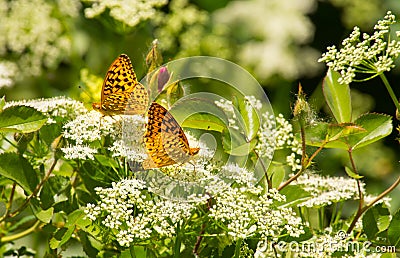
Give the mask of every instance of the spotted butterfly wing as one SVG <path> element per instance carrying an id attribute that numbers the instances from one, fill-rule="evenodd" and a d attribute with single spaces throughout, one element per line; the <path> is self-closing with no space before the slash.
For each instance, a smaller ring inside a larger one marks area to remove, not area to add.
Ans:
<path id="1" fill-rule="evenodd" d="M 153 102 L 148 111 L 148 120 L 144 137 L 145 144 L 149 157 L 144 161 L 142 165 L 144 169 L 158 168 L 178 163 L 184 163 L 199 152 L 199 148 L 190 148 L 187 138 L 179 124 L 169 112 L 163 107 L 157 103 Z"/>
<path id="2" fill-rule="evenodd" d="M 132 64 L 128 56 L 122 53 L 111 65 L 108 70 L 102 86 L 101 97 L 101 102 L 92 104 L 93 108 L 105 115 L 130 114 L 128 115 L 139 114 L 144 114 L 148 104 L 148 93 L 144 86 L 137 81 L 137 77 L 133 70 Z"/>

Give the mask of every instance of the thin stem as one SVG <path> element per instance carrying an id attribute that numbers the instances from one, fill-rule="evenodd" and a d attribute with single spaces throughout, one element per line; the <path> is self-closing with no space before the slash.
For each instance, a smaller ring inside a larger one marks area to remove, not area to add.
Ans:
<path id="1" fill-rule="evenodd" d="M 288 185 L 293 181 L 297 179 L 311 163 L 311 162 L 316 156 L 324 147 L 328 142 L 326 141 L 321 144 L 321 145 L 306 161 L 305 159 L 305 164 L 302 164 L 302 166 L 298 173 L 297 173 L 282 184 L 277 188 L 279 192 L 281 190 Z M 305 155 L 304 153 L 303 155 Z"/>
<path id="2" fill-rule="evenodd" d="M 368 210 L 370 208 L 377 202 L 380 200 L 396 188 L 400 183 L 400 177 L 398 177 L 398 179 L 387 189 L 379 195 L 372 201 L 368 204 L 364 206 L 361 210 L 359 209 L 356 214 L 352 222 L 347 231 L 347 233 L 350 233 L 353 229 L 354 228 L 356 223 L 362 214 Z"/>
<path id="3" fill-rule="evenodd" d="M 354 217 L 352 222 L 350 226 L 347 231 L 348 234 L 352 231 L 356 223 L 363 212 L 364 198 L 361 188 L 361 184 L 360 179 L 356 179 L 357 181 L 357 185 L 359 197 L 359 202 L 357 212 L 355 217 Z M 353 172 L 358 175 L 359 174 L 355 165 L 352 153 L 352 148 L 349 148 L 348 152 Z"/>
<path id="4" fill-rule="evenodd" d="M 258 161 L 260 161 L 260 163 L 262 167 L 267 181 L 268 189 L 272 189 L 272 182 L 268 176 L 267 169 L 265 166 L 263 161 L 258 154 L 256 150 L 253 149 L 253 153 L 254 152 L 256 156 Z"/>
<path id="5" fill-rule="evenodd" d="M 32 198 L 35 197 L 40 190 L 43 185 L 48 179 L 53 171 L 57 163 L 58 159 L 54 159 L 54 160 L 51 166 L 46 174 L 39 184 L 38 184 L 34 190 L 31 195 L 26 198 L 23 204 L 13 212 L 11 213 L 9 213 L 8 217 L 13 217 L 15 216 L 27 206 Z"/>
<path id="6" fill-rule="evenodd" d="M 4 243 L 7 242 L 13 241 L 17 239 L 21 238 L 31 233 L 32 232 L 40 225 L 41 221 L 39 220 L 37 220 L 32 227 L 31 227 L 26 230 L 16 234 L 9 236 L 2 237 L 0 240 L 0 242 Z"/>
<path id="7" fill-rule="evenodd" d="M 396 188 L 400 183 L 400 177 L 398 177 L 398 179 L 387 189 L 379 195 L 372 201 L 363 208 L 364 210 L 364 211 L 368 209 L 373 206 L 376 202 L 380 200 Z"/>
<path id="8" fill-rule="evenodd" d="M 205 233 L 206 224 L 205 221 L 202 225 L 201 230 L 198 237 L 197 238 L 195 245 L 192 251 L 195 257 L 199 257 L 198 249 L 199 249 L 201 242 L 203 238 L 204 233 Z M 210 197 L 207 201 L 207 210 L 208 212 L 211 208 L 211 203 L 212 197 Z"/>
<path id="9" fill-rule="evenodd" d="M 12 205 L 12 203 L 16 187 L 17 184 L 14 182 L 12 187 L 10 195 L 9 200 L 6 206 L 6 210 L 4 214 L 0 219 L 0 221 L 2 221 L 6 218 L 7 218 L 10 212 Z"/>
<path id="10" fill-rule="evenodd" d="M 390 96 L 398 111 L 400 112 L 400 104 L 397 97 L 396 96 L 385 75 L 382 73 L 381 75 L 380 73 L 380 78 L 381 78 Z"/>

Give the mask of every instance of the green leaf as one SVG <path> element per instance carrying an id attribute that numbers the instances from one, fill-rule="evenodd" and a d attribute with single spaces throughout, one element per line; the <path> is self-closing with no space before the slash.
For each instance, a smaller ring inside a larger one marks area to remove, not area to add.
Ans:
<path id="1" fill-rule="evenodd" d="M 76 210 L 68 215 L 68 219 L 65 225 L 67 227 L 77 227 L 86 232 L 94 236 L 98 236 L 101 232 L 100 228 L 89 219 L 86 216 L 86 215 L 83 210 Z"/>
<path id="2" fill-rule="evenodd" d="M 396 210 L 398 211 L 393 215 L 392 221 L 391 221 L 387 231 L 388 237 L 390 244 L 396 246 L 396 248 L 400 248 L 400 210 Z"/>
<path id="3" fill-rule="evenodd" d="M 70 182 L 68 178 L 60 176 L 52 176 L 54 177 L 50 177 L 44 186 L 40 193 L 40 198 L 42 202 L 42 205 L 41 205 L 43 209 L 47 209 L 53 206 L 54 206 L 54 204 L 62 202 L 68 200 L 68 196 L 62 193 L 69 185 Z"/>
<path id="4" fill-rule="evenodd" d="M 382 204 L 378 204 L 368 210 L 364 215 L 362 220 L 363 224 L 363 228 L 369 240 L 370 239 L 374 239 L 377 234 L 387 229 L 389 225 L 390 219 L 390 213 L 388 209 L 382 206 Z"/>
<path id="5" fill-rule="evenodd" d="M 340 78 L 340 74 L 330 69 L 329 69 L 324 79 L 322 87 L 323 87 L 323 92 L 327 103 L 335 118 L 338 123 L 342 123 L 351 122 L 351 116 L 352 112 L 351 103 L 350 89 L 348 84 L 342 84 L 338 83 L 338 78 Z"/>
<path id="6" fill-rule="evenodd" d="M 352 169 L 346 166 L 345 165 L 345 170 L 348 176 L 355 179 L 360 179 L 364 177 L 360 175 L 355 173 Z"/>
<path id="7" fill-rule="evenodd" d="M 391 117 L 386 115 L 372 113 L 370 114 L 365 114 L 361 116 L 353 123 L 332 124 L 324 123 L 318 123 L 306 128 L 306 141 L 307 145 L 316 146 L 320 147 L 323 143 L 325 148 L 338 148 L 346 150 L 351 148 L 356 149 L 368 145 L 381 139 L 390 134 L 392 130 L 392 124 Z"/>
<path id="8" fill-rule="evenodd" d="M 288 206 L 293 207 L 302 202 L 309 200 L 310 197 L 312 197 L 310 193 L 306 191 L 301 187 L 297 185 L 288 185 L 281 190 L 280 193 L 286 196 L 285 206 Z"/>
<path id="9" fill-rule="evenodd" d="M 167 95 L 167 100 L 170 106 L 171 106 L 177 101 L 184 96 L 184 90 L 179 81 L 177 81 L 173 83 L 169 85 L 168 85 L 166 93 Z"/>
<path id="10" fill-rule="evenodd" d="M 0 114 L 0 132 L 17 132 L 28 133 L 36 131 L 40 129 L 47 121 L 47 117 L 40 112 L 35 109 L 31 107 L 23 106 L 12 106 L 3 110 Z"/>
<path id="11" fill-rule="evenodd" d="M 103 166 L 107 167 L 116 168 L 118 167 L 118 163 L 113 159 L 109 157 L 104 155 L 97 154 L 93 156 L 95 157 L 95 159 Z"/>
<path id="12" fill-rule="evenodd" d="M 283 181 L 285 177 L 286 173 L 285 172 L 284 166 L 271 164 L 268 169 L 268 175 L 271 175 L 272 173 L 272 187 L 275 188 L 279 187 L 279 186 Z"/>
<path id="13" fill-rule="evenodd" d="M 215 116 L 210 114 L 204 113 L 197 113 L 195 114 L 194 114 L 189 117 L 183 122 L 182 127 L 187 127 L 195 129 L 209 130 L 213 131 L 222 132 L 226 126 L 222 120 Z"/>
<path id="14" fill-rule="evenodd" d="M 240 113 L 235 115 L 239 118 L 242 118 L 238 121 L 243 120 L 244 124 L 244 128 L 246 136 L 247 139 L 250 140 L 256 137 L 260 125 L 259 122 L 260 120 L 256 111 L 243 97 L 240 98 L 236 96 L 233 96 L 232 104 L 237 107 L 238 112 Z"/>
<path id="15" fill-rule="evenodd" d="M 89 234 L 83 231 L 79 230 L 77 233 L 79 237 L 83 249 L 85 253 L 88 257 L 98 257 L 99 250 L 96 249 L 92 244 L 88 236 L 89 236 Z"/>
<path id="16" fill-rule="evenodd" d="M 229 124 L 228 122 L 228 118 L 224 111 L 220 108 L 212 101 L 203 97 L 199 97 L 190 99 L 178 101 L 169 111 L 180 124 L 186 127 L 190 127 L 209 130 L 212 128 L 220 132 L 222 131 L 221 128 Z M 190 120 L 187 123 L 186 120 Z"/>
<path id="17" fill-rule="evenodd" d="M 0 155 L 0 175 L 1 175 L 14 181 L 19 185 L 30 195 L 39 183 L 36 173 L 30 163 L 23 157 L 15 153 L 4 153 Z"/>
<path id="18" fill-rule="evenodd" d="M 75 229 L 76 228 L 72 227 L 67 229 L 66 228 L 62 228 L 60 229 L 56 232 L 54 237 L 50 239 L 49 244 L 51 249 L 55 249 L 60 247 L 66 243 L 71 237 Z"/>
<path id="19" fill-rule="evenodd" d="M 356 134 L 349 136 L 349 142 L 353 149 L 357 149 L 370 144 L 379 140 L 385 137 L 391 133 L 393 128 L 392 121 L 391 117 L 387 115 L 381 114 L 371 113 L 369 114 L 365 114 L 359 117 L 354 123 L 361 127 L 365 129 L 366 132 Z"/>
<path id="20" fill-rule="evenodd" d="M 245 136 L 240 132 L 235 129 L 231 128 L 228 130 L 223 130 L 222 135 L 222 141 L 223 147 L 226 153 L 237 156 L 245 156 L 249 154 L 254 148 L 257 142 L 257 139 L 254 139 L 249 142 L 247 142 L 247 140 Z"/>
<path id="21" fill-rule="evenodd" d="M 46 210 L 41 210 L 37 213 L 35 215 L 39 220 L 45 223 L 49 223 L 53 217 L 54 209 L 52 206 L 51 208 L 50 208 Z"/>

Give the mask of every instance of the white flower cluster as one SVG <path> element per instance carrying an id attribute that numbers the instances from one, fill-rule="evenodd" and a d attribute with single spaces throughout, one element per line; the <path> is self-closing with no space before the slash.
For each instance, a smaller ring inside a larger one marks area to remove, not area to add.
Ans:
<path id="1" fill-rule="evenodd" d="M 386 16 L 375 25 L 373 35 L 371 36 L 365 33 L 362 36 L 362 42 L 360 39 L 361 33 L 359 28 L 355 27 L 349 37 L 343 40 L 341 49 L 339 51 L 335 46 L 327 47 L 328 52 L 324 53 L 318 62 L 325 62 L 327 66 L 331 68 L 335 71 L 340 72 L 341 76 L 338 82 L 348 84 L 355 80 L 356 73 L 372 74 L 371 78 L 376 76 L 395 67 L 394 62 L 400 53 L 400 41 L 397 39 L 390 40 L 390 26 L 396 23 L 395 17 L 389 10 Z M 396 34 L 398 38 L 400 33 L 398 30 Z"/>
<path id="2" fill-rule="evenodd" d="M 275 75 L 278 75 L 287 79 L 292 80 L 303 74 L 309 74 L 313 71 L 317 71 L 317 67 L 314 60 L 318 58 L 319 53 L 314 49 L 304 46 L 308 42 L 312 41 L 314 30 L 312 23 L 307 14 L 313 11 L 317 2 L 313 0 L 294 1 L 290 0 L 271 1 L 257 0 L 249 1 L 230 1 L 225 8 L 221 8 L 213 13 L 213 17 L 216 24 L 225 28 L 236 39 L 241 42 L 240 47 L 236 49 L 238 51 L 232 51 L 233 57 L 241 63 L 250 66 L 254 69 L 254 73 L 261 79 L 268 79 Z M 239 31 L 246 31 L 245 35 L 236 32 Z M 251 40 L 257 37 L 257 40 Z"/>
<path id="3" fill-rule="evenodd" d="M 169 2 L 166 0 L 135 0 L 131 1 L 117 0 L 105 0 L 101 1 L 96 1 L 92 3 L 91 7 L 85 8 L 84 12 L 87 18 L 93 18 L 103 13 L 108 9 L 111 17 L 128 25 L 129 26 L 133 27 L 142 21 L 154 18 L 157 13 L 156 8 L 162 7 Z"/>
<path id="4" fill-rule="evenodd" d="M 297 180 L 293 182 L 293 185 L 299 185 L 306 191 L 310 193 L 312 197 L 303 202 L 299 204 L 299 206 L 308 207 L 320 207 L 332 204 L 338 202 L 351 199 L 358 199 L 358 193 L 357 182 L 355 179 L 340 177 L 325 177 L 315 174 L 305 174 L 300 176 Z M 361 184 L 361 189 L 363 193 L 365 192 L 364 188 L 364 184 Z"/>
<path id="5" fill-rule="evenodd" d="M 232 101 L 225 99 L 221 99 L 219 100 L 214 102 L 216 106 L 220 108 L 225 112 L 227 117 L 228 117 L 228 124 L 227 126 L 236 130 L 237 130 L 241 129 L 243 132 L 243 128 L 239 128 L 238 123 L 239 125 L 238 119 L 236 114 L 238 111 L 236 107 L 234 106 Z M 254 109 L 259 111 L 262 107 L 262 105 L 261 101 L 254 96 L 250 95 L 252 96 L 244 96 L 245 104 Z"/>
<path id="6" fill-rule="evenodd" d="M 40 74 L 42 67 L 54 68 L 60 61 L 68 55 L 71 49 L 71 38 L 66 34 L 66 30 L 62 22 L 62 18 L 71 15 L 79 13 L 80 3 L 78 0 L 69 1 L 69 5 L 75 8 L 66 8 L 69 6 L 62 3 L 66 1 L 59 1 L 59 10 L 55 11 L 55 5 L 43 0 L 18 0 L 14 1 L 0 0 L 0 12 L 2 19 L 0 30 L 1 37 L 0 42 L 0 54 L 4 54 L 10 52 L 14 55 L 19 55 L 15 62 L 19 69 L 20 76 L 14 78 L 16 79 L 20 78 L 24 75 L 31 76 L 36 76 Z M 54 16 L 57 12 L 57 17 Z M 66 11 L 69 13 L 62 13 Z"/>
<path id="7" fill-rule="evenodd" d="M 111 145 L 107 147 L 113 157 L 125 157 L 129 160 L 139 161 L 143 161 L 147 156 L 143 148 L 142 140 L 145 120 L 142 116 L 103 116 L 98 112 L 93 110 L 80 116 L 64 125 L 64 138 L 67 139 L 70 145 L 62 149 L 66 155 L 66 158 L 78 158 L 83 159 L 88 158 L 93 159 L 93 154 L 97 152 L 97 148 L 101 145 L 100 140 L 104 137 L 111 137 L 112 141 Z M 87 151 L 85 156 L 83 151 Z"/>
<path id="8" fill-rule="evenodd" d="M 49 117 L 47 123 L 55 123 L 57 118 L 61 118 L 69 120 L 77 117 L 78 116 L 87 112 L 87 110 L 82 103 L 72 99 L 62 96 L 58 96 L 60 97 L 56 97 L 44 99 L 44 98 L 40 99 L 26 100 L 14 101 L 6 102 L 5 108 L 12 106 L 18 106 L 20 105 L 32 107 L 43 113 Z"/>
<path id="9" fill-rule="evenodd" d="M 290 236 L 298 236 L 304 233 L 303 226 L 300 218 L 297 217 L 291 208 L 280 207 L 273 203 L 283 201 L 285 198 L 276 191 L 276 189 L 271 189 L 267 194 L 262 194 L 263 189 L 259 186 L 246 186 L 232 187 L 231 185 L 220 182 L 215 182 L 215 184 L 210 185 L 207 190 L 215 201 L 215 203 L 210 209 L 209 217 L 226 227 L 227 233 L 233 240 L 244 239 L 253 236 L 259 236 L 263 238 L 271 237 L 276 238 L 285 229 Z"/>
<path id="10" fill-rule="evenodd" d="M 165 237 L 169 238 L 176 234 L 176 228 L 181 221 L 189 218 L 195 208 L 194 204 L 186 202 L 176 202 L 156 197 L 150 198 L 149 193 L 145 190 L 146 186 L 145 182 L 135 179 L 125 180 L 113 184 L 111 188 L 95 188 L 101 200 L 96 205 L 92 204 L 88 204 L 85 212 L 88 218 L 94 221 L 99 220 L 106 227 L 117 231 L 116 239 L 121 246 L 128 246 L 135 240 L 144 240 L 156 235 L 159 237 Z"/>
<path id="11" fill-rule="evenodd" d="M 1 62 L 0 63 L 0 89 L 4 87 L 9 87 L 13 85 L 14 79 L 17 75 L 18 69 L 15 63 L 7 61 L 3 61 Z"/>
<path id="12" fill-rule="evenodd" d="M 216 106 L 222 109 L 226 114 L 228 118 L 228 123 L 230 124 L 226 125 L 234 129 L 239 130 L 239 128 L 236 124 L 236 120 L 237 118 L 234 110 L 235 108 L 233 105 L 232 101 L 225 99 L 220 99 L 219 101 L 215 101 Z"/>
<path id="13" fill-rule="evenodd" d="M 157 197 L 152 193 L 151 182 L 147 182 L 137 179 L 125 179 L 119 182 L 113 183 L 111 188 L 96 188 L 100 201 L 96 204 L 88 204 L 85 213 L 90 220 L 99 222 L 105 227 L 117 231 L 116 240 L 123 246 L 129 246 L 132 242 L 148 239 L 152 237 L 161 238 L 169 238 L 176 234 L 177 226 L 189 219 L 193 213 L 197 211 L 198 206 L 206 203 L 208 198 L 212 199 L 212 205 L 206 215 L 234 240 L 255 236 L 263 238 L 276 238 L 284 231 L 291 236 L 296 237 L 304 233 L 302 222 L 295 214 L 291 208 L 283 207 L 276 204 L 282 202 L 286 199 L 274 189 L 263 195 L 263 187 L 253 185 L 254 180 L 247 171 L 235 165 L 230 165 L 223 168 L 244 173 L 238 174 L 233 185 L 216 176 L 212 177 L 205 187 L 206 196 L 193 195 L 188 197 L 189 202 L 178 202 Z M 192 230 L 197 230 L 196 222 Z"/>
<path id="14" fill-rule="evenodd" d="M 273 155 L 275 150 L 284 149 L 290 149 L 291 153 L 286 158 L 287 164 L 291 167 L 293 172 L 301 168 L 301 161 L 300 156 L 302 155 L 301 146 L 300 142 L 296 139 L 293 133 L 293 128 L 291 124 L 280 114 L 276 117 L 267 113 L 263 115 L 263 121 L 266 121 L 262 124 L 258 134 L 258 142 L 255 148 L 261 157 L 264 157 L 272 161 Z"/>

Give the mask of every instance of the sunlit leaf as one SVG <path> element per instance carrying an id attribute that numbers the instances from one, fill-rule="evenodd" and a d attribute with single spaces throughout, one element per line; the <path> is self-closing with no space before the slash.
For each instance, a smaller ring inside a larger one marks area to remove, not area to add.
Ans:
<path id="1" fill-rule="evenodd" d="M 355 173 L 352 169 L 346 166 L 345 165 L 345 170 L 348 176 L 355 179 L 360 179 L 364 177 L 360 175 Z"/>
<path id="2" fill-rule="evenodd" d="M 0 132 L 17 132 L 28 133 L 33 132 L 38 130 L 46 123 L 47 117 L 40 112 L 35 109 L 31 107 L 21 106 L 12 106 L 3 110 L 0 114 Z"/>
<path id="3" fill-rule="evenodd" d="M 257 113 L 255 109 L 242 97 L 233 96 L 233 102 L 232 100 L 234 107 L 235 105 L 237 109 L 239 113 L 240 114 L 235 114 L 242 119 L 244 123 L 244 127 L 247 139 L 250 140 L 254 138 L 256 136 L 259 129 L 260 124 L 259 123 L 259 118 Z"/>
<path id="4" fill-rule="evenodd" d="M 338 83 L 338 79 L 340 78 L 340 74 L 330 69 L 329 69 L 325 78 L 324 79 L 322 87 L 323 87 L 323 92 L 327 103 L 335 118 L 338 123 L 342 123 L 351 122 L 351 117 L 352 113 L 351 102 L 350 89 L 348 84 L 342 84 Z"/>

